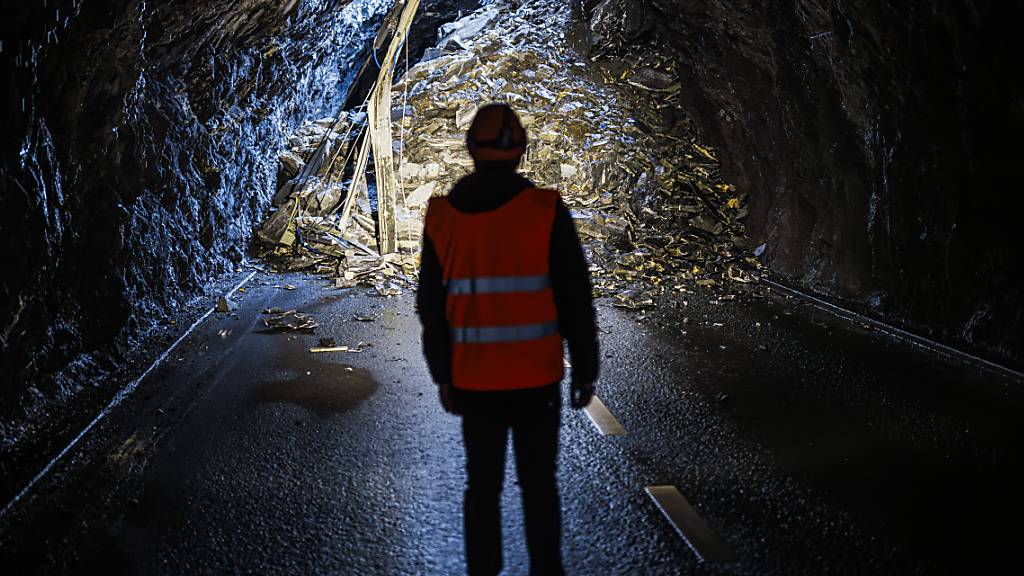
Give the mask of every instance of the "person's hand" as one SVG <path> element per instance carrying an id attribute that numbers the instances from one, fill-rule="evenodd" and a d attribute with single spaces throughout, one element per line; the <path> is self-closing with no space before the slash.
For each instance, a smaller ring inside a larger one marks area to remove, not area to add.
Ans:
<path id="1" fill-rule="evenodd" d="M 458 413 L 455 407 L 452 396 L 452 385 L 449 381 L 448 383 L 443 383 L 439 385 L 439 398 L 442 406 L 445 411 L 451 414 L 456 414 Z"/>
<path id="2" fill-rule="evenodd" d="M 588 405 L 594 393 L 594 383 L 573 380 L 571 383 L 570 402 L 571 407 L 575 409 L 582 409 Z"/>

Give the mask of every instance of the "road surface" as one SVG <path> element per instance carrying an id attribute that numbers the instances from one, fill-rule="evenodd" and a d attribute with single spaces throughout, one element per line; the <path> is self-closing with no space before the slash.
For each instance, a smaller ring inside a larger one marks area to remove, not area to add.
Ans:
<path id="1" fill-rule="evenodd" d="M 710 291 L 680 295 L 646 319 L 599 302 L 603 370 L 597 393 L 627 435 L 603 436 L 585 413 L 564 408 L 559 474 L 565 521 L 565 564 L 573 574 L 846 574 L 981 573 L 1013 557 L 1014 530 L 1002 526 L 1021 515 L 1021 474 L 1015 467 L 1023 438 L 1021 384 L 922 352 L 778 296 L 715 304 Z M 365 289 L 336 290 L 317 278 L 260 274 L 237 296 L 238 310 L 209 317 L 125 400 L 0 521 L 0 558 L 7 574 L 104 572 L 139 574 L 455 574 L 463 572 L 460 508 L 464 476 L 458 419 L 441 411 L 421 355 L 412 293 L 394 298 L 371 297 Z M 736 560 L 702 562 L 644 491 L 652 485 L 675 486 Z M 504 503 L 506 574 L 527 573 L 517 488 L 510 462 Z M 268 331 L 263 310 L 274 307 L 311 313 L 321 325 L 313 334 Z M 309 353 L 322 337 L 364 350 L 359 353 Z"/>

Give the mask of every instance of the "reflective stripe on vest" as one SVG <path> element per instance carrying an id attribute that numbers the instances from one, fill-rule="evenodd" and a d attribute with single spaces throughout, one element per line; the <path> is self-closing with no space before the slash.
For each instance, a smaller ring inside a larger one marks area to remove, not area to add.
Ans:
<path id="1" fill-rule="evenodd" d="M 490 294 L 541 291 L 550 288 L 550 281 L 547 275 L 540 276 L 519 276 L 468 278 L 454 279 L 449 282 L 447 288 L 448 294 L 453 295 L 480 294 Z"/>
<path id="2" fill-rule="evenodd" d="M 441 265 L 445 286 L 445 312 L 451 345 L 451 378 L 455 388 L 478 391 L 515 390 L 547 385 L 560 380 L 564 376 L 563 347 L 550 278 L 550 240 L 559 199 L 557 191 L 527 188 L 494 210 L 477 213 L 461 213 L 445 198 L 433 198 L 428 205 L 425 228 Z"/>
<path id="3" fill-rule="evenodd" d="M 450 328 L 453 342 L 461 344 L 481 344 L 511 342 L 523 342 L 533 340 L 537 340 L 558 334 L 559 326 L 557 321 L 548 323 L 505 326 L 479 327 L 462 327 Z"/>

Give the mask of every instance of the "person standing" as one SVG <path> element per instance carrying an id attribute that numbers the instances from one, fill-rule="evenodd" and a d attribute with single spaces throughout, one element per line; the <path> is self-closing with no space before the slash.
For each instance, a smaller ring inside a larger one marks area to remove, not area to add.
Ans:
<path id="1" fill-rule="evenodd" d="M 527 145 L 526 133 L 514 111 L 505 104 L 490 104 L 479 109 L 467 134 L 467 146 L 475 164 L 475 172 L 460 180 L 446 197 L 432 198 L 427 210 L 417 303 L 423 330 L 423 351 L 444 410 L 461 416 L 467 475 L 463 515 L 467 570 L 470 575 L 497 575 L 502 567 L 501 509 L 500 504 L 508 437 L 511 430 L 518 479 L 521 486 L 530 571 L 533 576 L 564 574 L 561 556 L 561 512 L 556 476 L 563 371 L 563 339 L 568 345 L 572 368 L 570 404 L 577 409 L 585 407 L 592 397 L 599 367 L 597 332 L 588 267 L 570 214 L 556 191 L 539 188 L 516 172 Z"/>

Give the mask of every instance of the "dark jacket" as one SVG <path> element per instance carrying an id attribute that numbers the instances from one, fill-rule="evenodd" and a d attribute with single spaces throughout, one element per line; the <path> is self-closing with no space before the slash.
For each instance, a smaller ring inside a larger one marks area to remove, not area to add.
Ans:
<path id="1" fill-rule="evenodd" d="M 574 380 L 594 382 L 598 377 L 599 360 L 596 324 L 588 266 L 571 215 L 563 203 L 559 200 L 551 233 L 549 264 L 552 290 L 557 310 L 561 335 L 568 343 Z M 424 233 L 417 303 L 423 328 L 423 349 L 433 380 L 437 383 L 451 382 L 451 342 L 446 316 L 446 293 L 441 264 L 429 237 Z M 511 169 L 477 167 L 477 171 L 459 181 L 453 188 L 448 197 L 453 207 L 464 213 L 478 213 L 496 209 L 515 197 L 522 189 L 535 186 Z"/>

